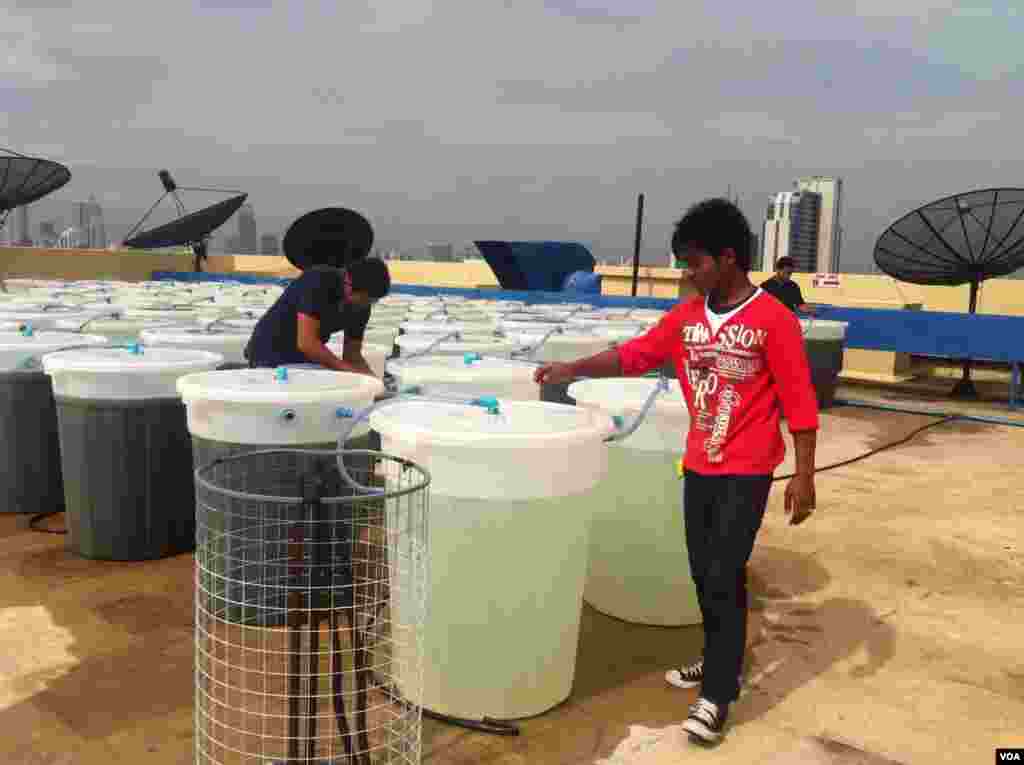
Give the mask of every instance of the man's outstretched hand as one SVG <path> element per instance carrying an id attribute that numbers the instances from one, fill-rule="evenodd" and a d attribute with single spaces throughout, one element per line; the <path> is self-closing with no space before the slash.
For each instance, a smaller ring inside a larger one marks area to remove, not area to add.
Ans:
<path id="1" fill-rule="evenodd" d="M 816 496 L 813 478 L 813 474 L 803 475 L 799 474 L 790 479 L 785 492 L 785 513 L 790 516 L 790 525 L 799 525 L 808 518 L 816 507 Z"/>
<path id="2" fill-rule="evenodd" d="M 573 365 L 564 363 L 552 363 L 541 366 L 534 372 L 534 381 L 538 384 L 560 384 L 570 382 L 574 380 L 576 376 L 573 371 Z"/>

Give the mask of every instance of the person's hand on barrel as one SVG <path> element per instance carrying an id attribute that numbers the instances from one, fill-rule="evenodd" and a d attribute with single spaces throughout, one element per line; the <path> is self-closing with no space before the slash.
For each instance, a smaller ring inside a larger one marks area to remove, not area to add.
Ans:
<path id="1" fill-rule="evenodd" d="M 547 384 L 558 384 L 567 383 L 573 381 L 576 376 L 573 365 L 568 363 L 550 363 L 540 367 L 535 371 L 534 380 L 538 385 Z"/>

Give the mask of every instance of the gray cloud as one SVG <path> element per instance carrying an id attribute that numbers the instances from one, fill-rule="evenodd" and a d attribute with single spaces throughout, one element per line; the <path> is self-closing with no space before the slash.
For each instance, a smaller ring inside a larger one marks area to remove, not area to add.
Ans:
<path id="1" fill-rule="evenodd" d="M 1024 167 L 1017 149 L 1024 79 L 1001 75 L 981 41 L 998 26 L 1015 29 L 1012 19 L 960 19 L 941 0 L 869 0 L 748 5 L 742 15 L 712 4 L 611 0 L 437 2 L 274 4 L 260 0 L 200 0 L 189 6 L 102 1 L 86 5 L 16 1 L 0 33 L 9 56 L 0 62 L 0 145 L 34 149 L 72 165 L 73 183 L 40 206 L 37 218 L 90 194 L 110 194 L 110 211 L 132 223 L 160 193 L 155 170 L 168 166 L 183 183 L 249 190 L 261 226 L 273 231 L 313 206 L 347 204 L 365 210 L 385 240 L 417 244 L 417 237 L 563 236 L 593 242 L 600 252 L 630 250 L 636 193 L 647 193 L 648 252 L 662 260 L 669 226 L 688 204 L 731 187 L 758 230 L 769 194 L 788 188 L 800 174 L 840 173 L 846 181 L 847 253 L 866 268 L 874 239 L 885 225 L 915 205 L 966 187 L 1015 183 Z M 974 49 L 957 32 L 971 31 Z"/>

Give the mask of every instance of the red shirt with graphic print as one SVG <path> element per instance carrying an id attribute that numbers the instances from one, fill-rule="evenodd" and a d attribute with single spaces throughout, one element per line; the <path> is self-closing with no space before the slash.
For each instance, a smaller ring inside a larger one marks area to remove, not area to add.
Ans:
<path id="1" fill-rule="evenodd" d="M 704 297 L 680 303 L 645 334 L 619 346 L 619 355 L 624 375 L 635 376 L 663 366 L 669 359 L 674 362 L 691 418 L 683 466 L 700 474 L 772 474 L 786 455 L 780 424 L 783 412 L 791 432 L 819 429 L 818 405 L 799 319 L 768 293 L 759 292 L 738 308 L 714 333 Z"/>

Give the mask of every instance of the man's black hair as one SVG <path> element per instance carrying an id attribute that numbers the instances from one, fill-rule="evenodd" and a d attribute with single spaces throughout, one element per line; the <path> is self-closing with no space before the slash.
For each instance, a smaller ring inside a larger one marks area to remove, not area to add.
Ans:
<path id="1" fill-rule="evenodd" d="M 679 258 L 683 258 L 687 245 L 692 245 L 718 258 L 724 249 L 731 248 L 735 253 L 737 266 L 746 273 L 751 267 L 753 236 L 750 226 L 741 210 L 729 200 L 722 198 L 711 198 L 693 205 L 676 224 L 671 243 L 672 252 Z"/>
<path id="2" fill-rule="evenodd" d="M 347 268 L 350 275 L 353 290 L 364 291 L 374 300 L 380 299 L 390 293 L 391 281 L 388 266 L 384 261 L 378 258 L 364 258 L 351 263 Z"/>
<path id="3" fill-rule="evenodd" d="M 775 266 L 775 271 L 781 270 L 785 268 L 795 269 L 795 262 L 792 257 L 787 256 L 783 256 L 776 261 Z"/>

